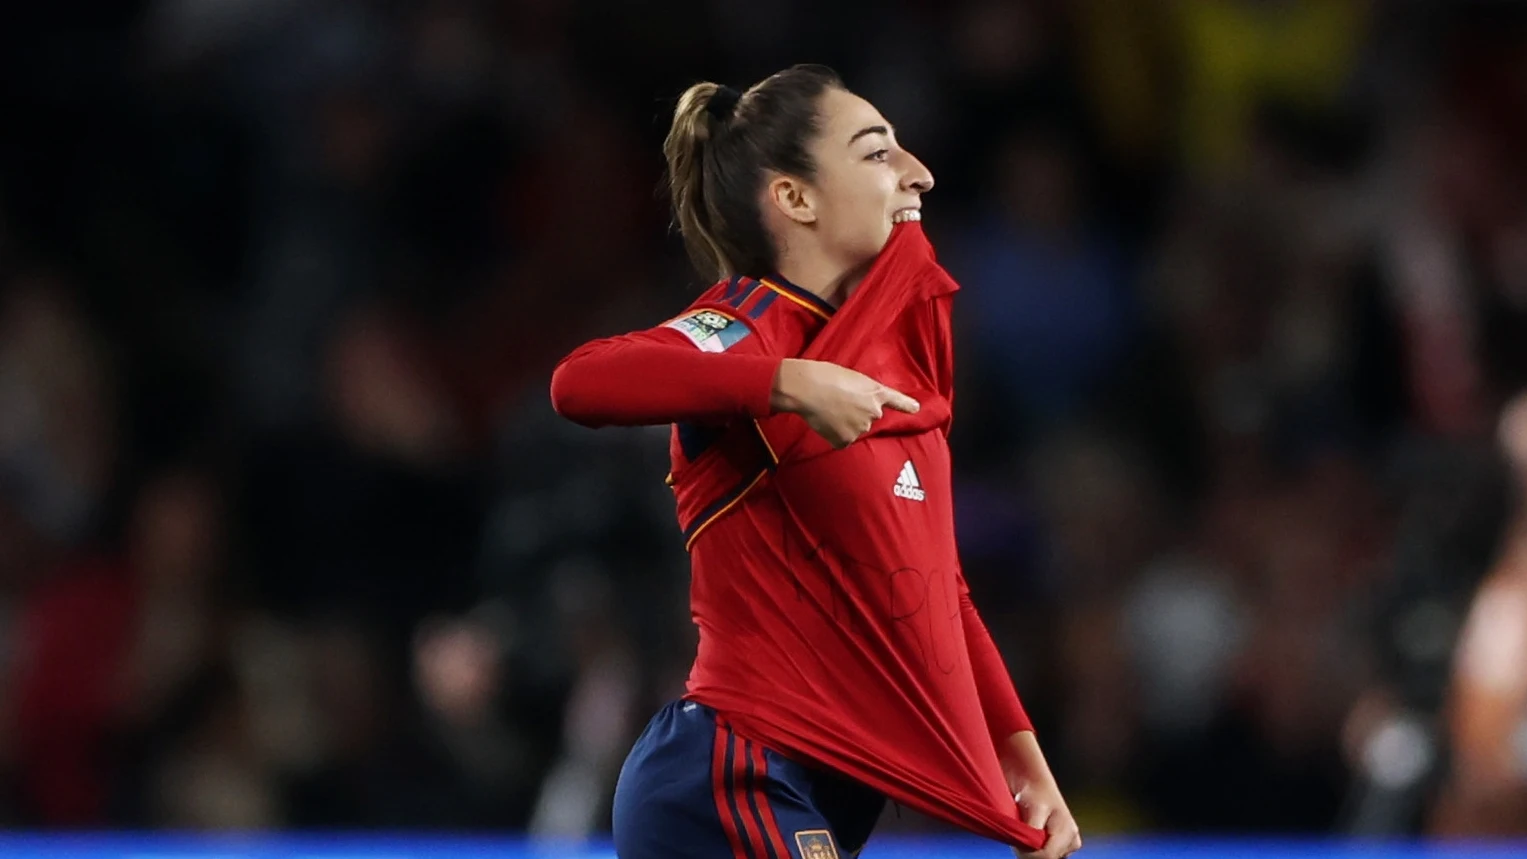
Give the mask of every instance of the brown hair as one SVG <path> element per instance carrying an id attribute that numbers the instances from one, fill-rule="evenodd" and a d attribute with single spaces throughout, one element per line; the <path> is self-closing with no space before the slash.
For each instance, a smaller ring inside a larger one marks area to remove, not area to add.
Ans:
<path id="1" fill-rule="evenodd" d="M 776 248 L 764 225 L 758 195 L 766 170 L 812 180 L 816 169 L 806 147 L 820 131 L 818 100 L 827 89 L 843 87 L 840 77 L 827 66 L 797 65 L 768 77 L 741 93 L 711 82 L 694 84 L 680 96 L 663 150 L 668 164 L 668 185 L 677 224 L 692 261 L 703 274 L 724 277 L 736 274 L 765 275 L 775 267 Z"/>

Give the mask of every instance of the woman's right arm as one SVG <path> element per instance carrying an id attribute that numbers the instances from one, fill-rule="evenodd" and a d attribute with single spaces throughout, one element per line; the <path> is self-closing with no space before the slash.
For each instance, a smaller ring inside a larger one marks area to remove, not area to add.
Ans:
<path id="1" fill-rule="evenodd" d="M 551 396 L 554 409 L 565 418 L 588 427 L 657 425 L 677 422 L 724 419 L 736 416 L 764 417 L 771 413 L 771 396 L 782 358 L 741 349 L 713 352 L 698 350 L 683 333 L 666 326 L 588 342 L 562 360 L 551 377 Z"/>
<path id="2" fill-rule="evenodd" d="M 687 421 L 723 420 L 737 416 L 759 418 L 784 411 L 797 414 L 835 447 L 844 447 L 868 430 L 886 407 L 913 414 L 920 407 L 915 400 L 855 371 L 831 363 L 760 354 L 761 338 L 747 337 L 725 351 L 702 351 L 686 334 L 667 326 L 589 342 L 562 360 L 552 375 L 551 395 L 554 408 L 561 416 L 588 427 L 657 425 Z"/>

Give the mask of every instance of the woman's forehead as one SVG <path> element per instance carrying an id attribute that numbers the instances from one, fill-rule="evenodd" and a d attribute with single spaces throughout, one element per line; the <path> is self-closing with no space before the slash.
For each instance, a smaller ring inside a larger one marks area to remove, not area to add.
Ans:
<path id="1" fill-rule="evenodd" d="M 833 88 L 824 93 L 821 104 L 822 127 L 824 142 L 839 146 L 847 146 L 856 134 L 868 128 L 880 127 L 889 128 L 889 124 L 876 108 L 866 99 L 845 90 Z"/>

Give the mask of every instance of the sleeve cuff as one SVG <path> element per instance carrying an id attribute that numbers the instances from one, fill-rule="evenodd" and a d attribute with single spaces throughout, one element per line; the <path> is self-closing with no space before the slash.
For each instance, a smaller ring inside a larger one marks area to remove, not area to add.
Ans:
<path id="1" fill-rule="evenodd" d="M 772 412 L 771 406 L 774 384 L 782 359 L 769 356 L 745 356 L 739 355 L 734 377 L 735 389 L 742 397 L 740 409 L 750 417 L 761 419 L 769 416 Z"/>

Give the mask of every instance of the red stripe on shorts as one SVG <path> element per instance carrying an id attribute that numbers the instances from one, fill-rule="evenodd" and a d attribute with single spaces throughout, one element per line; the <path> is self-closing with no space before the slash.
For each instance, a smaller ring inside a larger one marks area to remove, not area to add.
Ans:
<path id="1" fill-rule="evenodd" d="M 718 814 L 734 853 L 734 859 L 750 859 L 745 850 L 733 817 L 733 810 L 728 800 L 728 790 L 729 786 L 727 760 L 727 746 L 728 732 L 718 720 L 713 753 L 712 771 L 713 777 L 713 792 Z"/>
<path id="2" fill-rule="evenodd" d="M 748 742 L 734 735 L 732 762 L 732 799 L 736 804 L 755 856 L 759 859 L 767 859 L 768 852 L 764 844 L 762 833 L 758 830 L 747 809 L 747 799 L 745 781 L 747 769 L 747 756 L 744 750 L 737 745 Z"/>
<path id="3" fill-rule="evenodd" d="M 767 774 L 767 765 L 763 747 L 758 744 L 751 744 L 750 752 L 753 766 L 756 801 L 761 818 L 763 831 L 773 844 L 779 859 L 791 859 L 792 855 L 787 847 L 766 793 L 762 788 Z"/>

